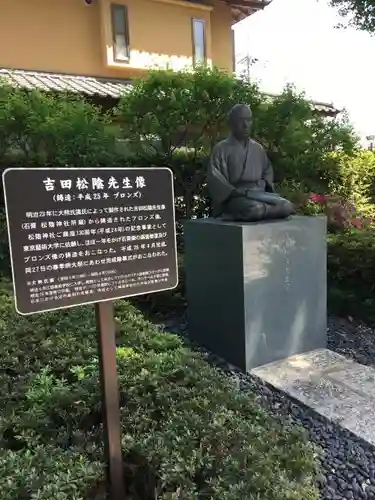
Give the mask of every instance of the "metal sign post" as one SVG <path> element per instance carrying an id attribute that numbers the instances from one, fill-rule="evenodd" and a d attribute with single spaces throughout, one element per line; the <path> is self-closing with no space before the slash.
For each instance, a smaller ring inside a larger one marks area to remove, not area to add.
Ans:
<path id="1" fill-rule="evenodd" d="M 26 315 L 95 303 L 97 324 L 106 457 L 108 465 L 108 487 L 111 500 L 125 500 L 121 446 L 120 414 L 116 359 L 116 345 L 113 300 L 176 288 L 178 282 L 173 180 L 172 172 L 166 168 L 104 168 L 86 169 L 64 168 L 10 168 L 3 173 L 3 181 L 16 310 L 19 314 Z"/>
<path id="2" fill-rule="evenodd" d="M 105 450 L 107 465 L 107 482 L 109 490 L 109 496 L 111 500 L 125 500 L 125 489 L 123 477 L 123 465 L 121 445 L 121 431 L 119 397 L 116 357 L 116 346 L 114 312 L 113 301 L 95 303 L 98 338 L 100 371 L 100 377 L 102 397 L 102 411 L 104 428 Z"/>

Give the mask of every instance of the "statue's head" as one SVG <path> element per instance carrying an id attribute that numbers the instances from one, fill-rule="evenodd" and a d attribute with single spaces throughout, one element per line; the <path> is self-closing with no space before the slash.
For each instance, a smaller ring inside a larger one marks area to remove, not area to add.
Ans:
<path id="1" fill-rule="evenodd" d="M 252 114 L 251 110 L 249 106 L 245 104 L 237 104 L 229 111 L 228 116 L 229 126 L 232 134 L 235 138 L 239 140 L 243 140 L 248 138 L 251 132 L 252 126 Z"/>

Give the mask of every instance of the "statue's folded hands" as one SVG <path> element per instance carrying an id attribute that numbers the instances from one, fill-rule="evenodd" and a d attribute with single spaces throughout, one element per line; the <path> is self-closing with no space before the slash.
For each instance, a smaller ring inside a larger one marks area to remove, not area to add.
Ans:
<path id="1" fill-rule="evenodd" d="M 233 107 L 229 114 L 229 123 L 232 135 L 215 145 L 210 158 L 207 175 L 208 187 L 212 201 L 214 217 L 222 217 L 226 219 L 251 222 L 260 220 L 286 218 L 294 213 L 294 208 L 291 203 L 273 191 L 273 170 L 269 160 L 264 150 L 260 144 L 249 138 L 252 121 L 251 109 L 245 105 L 240 104 Z"/>

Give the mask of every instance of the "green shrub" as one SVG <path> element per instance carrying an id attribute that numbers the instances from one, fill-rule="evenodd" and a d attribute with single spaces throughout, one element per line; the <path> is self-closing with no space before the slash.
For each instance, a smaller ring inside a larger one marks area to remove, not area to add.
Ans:
<path id="1" fill-rule="evenodd" d="M 177 147 L 187 147 L 196 151 L 208 148 L 225 133 L 226 125 L 226 115 L 232 106 L 239 102 L 251 103 L 256 116 L 261 102 L 261 98 L 258 88 L 254 85 L 244 84 L 223 72 L 216 69 L 212 70 L 200 69 L 193 73 L 186 71 L 177 72 L 169 71 L 155 71 L 149 72 L 148 76 L 139 80 L 123 98 L 119 106 L 119 117 L 123 125 L 124 136 L 137 146 L 141 140 L 152 141 L 156 138 L 160 138 L 160 149 L 166 158 L 170 158 Z"/>
<path id="2" fill-rule="evenodd" d="M 329 119 L 315 112 L 303 94 L 297 94 L 291 87 L 287 87 L 281 95 L 273 98 L 262 95 L 257 86 L 245 83 L 217 70 L 201 70 L 194 73 L 183 72 L 177 73 L 162 71 L 151 72 L 146 78 L 139 80 L 123 98 L 119 106 L 119 117 L 123 125 L 123 134 L 135 147 L 139 147 L 140 141 L 153 142 L 155 149 L 155 138 L 160 137 L 158 151 L 168 164 L 172 164 L 173 154 L 178 147 L 188 148 L 195 156 L 209 152 L 211 145 L 227 134 L 227 113 L 235 103 L 243 102 L 251 105 L 254 115 L 254 136 L 264 146 L 274 165 L 277 183 L 285 179 L 302 183 L 311 191 L 325 192 L 331 184 L 340 181 L 339 161 L 328 154 L 332 151 L 343 151 L 350 154 L 355 150 L 356 138 L 350 125 L 345 119 Z M 185 186 L 191 187 L 194 183 L 186 177 Z M 199 163 L 196 168 L 196 175 L 201 176 Z"/>
<path id="3" fill-rule="evenodd" d="M 110 115 L 102 113 L 100 109 L 87 102 L 82 97 L 59 94 L 46 93 L 35 90 L 29 91 L 8 86 L 0 81 L 0 165 L 9 166 L 13 164 L 21 166 L 49 166 L 53 167 L 70 166 L 88 167 L 109 164 L 114 160 L 115 152 L 115 139 L 116 131 L 110 127 Z"/>
<path id="4" fill-rule="evenodd" d="M 374 297 L 375 283 L 375 236 L 373 228 L 358 230 L 353 229 L 346 232 L 328 235 L 328 278 L 329 308 L 331 312 L 344 316 L 350 316 L 374 323 L 375 319 L 375 301 Z"/>
<path id="5" fill-rule="evenodd" d="M 124 301 L 117 303 L 116 314 L 118 329 L 118 358 L 123 439 L 124 467 L 130 494 L 134 500 L 174 499 L 177 489 L 181 487 L 183 500 L 252 498 L 282 500 L 316 500 L 318 496 L 312 482 L 316 468 L 313 450 L 300 430 L 281 426 L 262 410 L 252 395 L 239 392 L 235 385 L 186 347 L 178 337 L 163 333 L 150 323 L 130 304 Z M 100 401 L 96 344 L 95 320 L 92 308 L 86 307 L 28 317 L 19 317 L 14 313 L 9 283 L 3 282 L 0 289 L 0 340 L 2 347 L 0 362 L 0 391 L 2 414 L 0 418 L 1 451 L 0 456 L 0 485 L 2 499 L 99 500 L 104 499 Z"/>
<path id="6" fill-rule="evenodd" d="M 6 219 L 4 207 L 0 207 L 0 277 L 3 276 L 9 279 L 11 275 L 10 258 L 8 238 Z"/>
<path id="7" fill-rule="evenodd" d="M 332 156 L 339 161 L 340 175 L 340 183 L 332 186 L 332 192 L 336 192 L 346 198 L 351 200 L 356 206 L 359 212 L 370 217 L 375 217 L 375 155 L 373 151 L 359 151 L 354 155 L 350 155 L 334 153 Z"/>
<path id="8" fill-rule="evenodd" d="M 104 465 L 98 460 L 88 458 L 81 450 L 70 449 L 66 450 L 53 446 L 41 446 L 36 444 L 32 450 L 13 451 L 0 449 L 0 484 L 2 500 L 30 499 L 34 500 L 81 500 L 88 497 L 87 493 L 90 491 L 90 483 L 95 494 L 92 498 L 96 500 L 106 500 L 104 488 L 98 485 L 98 478 L 102 478 Z M 104 484 L 102 479 L 100 485 Z"/>
<path id="9" fill-rule="evenodd" d="M 180 253 L 178 257 L 178 273 L 179 279 L 178 286 L 174 289 L 158 293 L 141 295 L 129 299 L 130 301 L 144 313 L 149 316 L 154 320 L 162 320 L 168 318 L 174 320 L 182 317 L 186 310 L 186 298 L 185 273 L 183 253 Z"/>
<path id="10" fill-rule="evenodd" d="M 287 86 L 280 95 L 268 100 L 260 108 L 260 114 L 258 120 L 255 124 L 255 132 L 258 139 L 264 146 L 274 167 L 276 183 L 287 181 L 300 184 L 307 191 L 326 193 L 330 191 L 331 186 L 340 183 L 340 174 L 339 161 L 329 153 L 333 151 L 344 152 L 349 155 L 354 152 L 357 139 L 349 122 L 345 117 L 332 119 L 316 112 L 303 94 L 298 94 L 291 86 Z"/>
<path id="11" fill-rule="evenodd" d="M 194 73 L 185 72 L 155 71 L 136 83 L 120 102 L 117 119 L 122 125 L 122 135 L 126 140 L 126 147 L 115 147 L 119 129 L 111 120 L 112 116 L 79 97 L 15 89 L 0 83 L 0 165 L 49 166 L 72 166 L 81 167 L 113 165 L 131 166 L 166 165 L 174 171 L 176 212 L 179 235 L 182 231 L 182 219 L 210 214 L 205 182 L 207 155 L 212 145 L 226 134 L 226 114 L 235 103 L 242 102 L 250 104 L 254 113 L 254 135 L 264 146 L 274 164 L 277 184 L 283 180 L 300 184 L 308 191 L 327 192 L 330 186 L 340 185 L 340 159 L 328 154 L 332 149 L 352 154 L 355 140 L 352 129 L 347 122 L 325 118 L 315 112 L 305 98 L 289 87 L 278 97 L 272 98 L 263 96 L 256 86 L 245 83 L 217 70 L 202 69 Z"/>
<path id="12" fill-rule="evenodd" d="M 372 220 L 363 216 L 363 213 L 359 212 L 355 204 L 339 195 L 322 195 L 314 193 L 307 194 L 303 193 L 303 199 L 300 194 L 300 205 L 297 205 L 299 212 L 304 215 L 313 215 L 324 214 L 327 218 L 327 228 L 329 232 L 335 232 L 355 228 L 359 229 L 372 227 Z"/>
<path id="13" fill-rule="evenodd" d="M 319 212 L 318 208 L 307 201 L 311 192 L 328 195 L 333 194 L 353 202 L 360 214 L 370 217 L 374 216 L 374 193 L 375 157 L 372 152 L 355 152 L 353 131 L 346 119 L 330 119 L 317 114 L 303 96 L 289 87 L 278 97 L 270 98 L 263 96 L 255 85 L 250 85 L 218 71 L 201 69 L 195 73 L 156 71 L 137 83 L 119 104 L 118 117 L 122 123 L 122 136 L 127 139 L 126 147 L 117 148 L 115 142 L 119 128 L 110 121 L 112 117 L 79 97 L 15 89 L 0 83 L 0 166 L 67 166 L 85 167 L 102 165 L 143 166 L 165 165 L 170 167 L 174 173 L 176 218 L 179 247 L 183 251 L 183 220 L 209 215 L 210 208 L 205 181 L 207 155 L 212 144 L 226 134 L 226 113 L 234 103 L 245 102 L 253 107 L 255 136 L 265 147 L 274 165 L 277 185 L 280 192 L 299 205 L 303 213 L 312 214 Z M 142 298 L 139 303 L 150 306 L 152 310 L 183 304 L 183 287 L 179 287 L 176 292 Z M 0 206 L 0 274 L 9 277 L 9 252 L 4 214 Z M 345 269 L 345 259 L 341 265 L 341 272 L 351 274 L 351 268 Z M 366 301 L 368 291 L 365 287 L 361 292 Z M 333 268 L 329 275 L 335 275 Z"/>

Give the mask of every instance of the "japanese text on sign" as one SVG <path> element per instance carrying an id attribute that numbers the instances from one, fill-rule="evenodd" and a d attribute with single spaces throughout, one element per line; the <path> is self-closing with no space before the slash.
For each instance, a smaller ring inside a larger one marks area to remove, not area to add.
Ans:
<path id="1" fill-rule="evenodd" d="M 48 171 L 28 169 L 10 169 L 3 175 L 7 201 L 13 194 L 17 179 L 24 177 L 30 196 L 7 209 L 17 307 L 21 313 L 35 312 L 102 300 L 171 288 L 177 284 L 175 236 L 172 180 L 168 169 L 124 169 L 111 171 L 103 169 L 93 170 L 57 169 Z"/>

